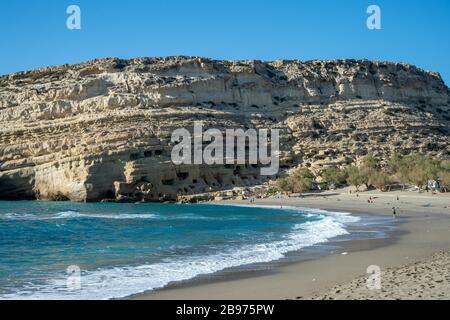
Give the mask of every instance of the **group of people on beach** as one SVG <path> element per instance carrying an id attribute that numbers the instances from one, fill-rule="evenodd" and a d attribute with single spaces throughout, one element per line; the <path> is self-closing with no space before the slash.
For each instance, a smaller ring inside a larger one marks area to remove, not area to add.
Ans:
<path id="1" fill-rule="evenodd" d="M 392 214 L 394 219 L 396 218 L 397 214 L 397 209 L 394 205 L 394 207 L 392 207 Z M 371 196 L 370 196 L 368 200 L 366 201 L 369 203 L 374 203 L 375 198 Z M 398 201 L 399 201 L 399 197 L 397 194 L 396 199 Z M 356 196 L 359 197 L 359 195 L 357 192 Z"/>

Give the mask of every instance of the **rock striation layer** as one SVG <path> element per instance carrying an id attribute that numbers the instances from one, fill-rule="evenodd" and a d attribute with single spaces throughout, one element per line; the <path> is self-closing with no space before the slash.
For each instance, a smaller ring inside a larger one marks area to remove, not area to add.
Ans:
<path id="1" fill-rule="evenodd" d="M 0 199 L 39 199 L 80 201 L 119 200 L 158 200 L 173 199 L 177 196 L 258 184 L 265 179 L 255 165 L 227 165 L 223 166 L 189 165 L 174 166 L 170 158 L 172 146 L 170 140 L 172 131 L 180 127 L 191 128 L 194 121 L 203 121 L 204 128 L 281 128 L 281 166 L 284 170 L 297 165 L 307 166 L 317 173 L 329 166 L 340 166 L 356 162 L 369 152 L 384 158 L 395 152 L 421 151 L 440 157 L 449 157 L 450 93 L 439 74 L 422 70 L 412 65 L 361 60 L 313 61 L 220 61 L 196 57 L 169 57 L 125 60 L 112 58 L 95 60 L 80 64 L 46 68 L 0 77 Z"/>

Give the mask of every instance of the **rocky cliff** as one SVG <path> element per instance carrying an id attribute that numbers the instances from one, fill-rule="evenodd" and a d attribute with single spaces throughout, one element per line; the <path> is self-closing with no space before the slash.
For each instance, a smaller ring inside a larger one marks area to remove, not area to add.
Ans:
<path id="1" fill-rule="evenodd" d="M 195 57 L 125 59 L 100 59 L 81 64 L 47 68 L 0 77 L 0 199 L 40 199 L 84 201 L 96 201 L 105 199 L 160 200 L 182 195 L 256 184 L 264 179 L 255 165 L 229 165 L 223 166 L 189 165 L 174 166 L 170 159 L 172 130 L 182 127 L 191 128 L 195 120 L 202 120 L 206 128 L 281 128 L 281 165 L 283 169 L 296 165 L 306 166 L 317 172 L 328 166 L 339 166 L 354 162 L 369 152 L 385 157 L 396 151 L 405 152 L 422 151 L 441 157 L 449 157 L 450 93 L 439 75 L 407 64 L 350 60 L 300 62 L 296 61 L 219 61 Z"/>

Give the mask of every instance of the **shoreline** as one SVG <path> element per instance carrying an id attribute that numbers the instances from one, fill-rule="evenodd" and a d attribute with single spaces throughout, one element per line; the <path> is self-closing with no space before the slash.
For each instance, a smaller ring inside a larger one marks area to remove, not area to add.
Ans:
<path id="1" fill-rule="evenodd" d="M 377 236 L 369 239 L 356 235 L 358 231 L 352 233 L 340 235 L 330 239 L 324 243 L 319 243 L 305 247 L 299 250 L 287 252 L 283 258 L 262 263 L 255 263 L 242 265 L 228 268 L 212 273 L 198 275 L 193 278 L 170 283 L 161 288 L 131 295 L 124 298 L 140 300 L 148 295 L 152 295 L 166 290 L 177 289 L 186 289 L 199 286 L 230 281 L 238 281 L 247 278 L 255 278 L 267 275 L 276 274 L 280 268 L 322 258 L 333 253 L 339 254 L 348 252 L 350 250 L 355 251 L 364 250 L 369 242 L 372 247 L 383 247 L 396 240 L 401 232 L 395 226 L 390 229 L 385 221 L 381 222 L 372 220 L 375 216 L 352 214 L 354 217 L 358 217 L 377 224 L 377 227 L 381 227 L 385 229 L 380 232 L 385 236 Z M 348 231 L 361 228 L 360 226 L 346 226 Z M 220 204 L 229 206 L 232 205 L 247 207 L 247 205 L 223 203 Z M 277 206 L 271 205 L 262 206 L 254 205 L 257 207 L 262 207 L 266 208 L 271 207 L 277 209 Z M 367 228 L 362 232 L 375 232 L 375 228 Z M 301 208 L 307 210 L 314 210 L 318 208 Z M 324 214 L 332 212 L 324 210 Z M 352 239 L 346 239 L 351 234 Z M 359 223 L 363 220 L 361 220 L 353 223 Z M 216 205 L 219 203 L 212 203 Z"/>
<path id="2" fill-rule="evenodd" d="M 128 299 L 149 299 L 153 300 L 170 299 L 178 300 L 187 299 L 223 300 L 270 299 L 311 299 L 320 297 L 329 299 L 338 298 L 362 298 L 361 293 L 354 295 L 354 284 L 347 297 L 338 289 L 339 294 L 334 295 L 329 292 L 333 287 L 349 284 L 366 275 L 367 266 L 378 265 L 382 272 L 396 268 L 426 260 L 435 253 L 450 250 L 450 238 L 447 234 L 450 230 L 450 209 L 444 208 L 450 204 L 450 194 L 426 195 L 405 191 L 394 191 L 382 194 L 375 192 L 365 192 L 358 195 L 335 192 L 326 192 L 319 194 L 309 194 L 301 198 L 283 198 L 257 199 L 254 205 L 273 205 L 294 206 L 340 212 L 348 212 L 358 215 L 364 214 L 384 217 L 391 216 L 392 206 L 398 207 L 397 221 L 398 230 L 385 239 L 353 240 L 339 244 L 340 248 L 335 252 L 298 261 L 274 261 L 272 270 L 258 271 L 236 271 L 222 277 L 199 277 L 180 283 L 170 284 L 164 288 L 150 292 L 134 295 Z M 251 205 L 248 200 L 228 201 L 211 202 L 218 204 Z M 450 298 L 450 291 L 442 294 L 438 297 Z M 374 203 L 366 203 L 370 196 L 375 198 Z M 398 194 L 400 201 L 395 200 Z"/>

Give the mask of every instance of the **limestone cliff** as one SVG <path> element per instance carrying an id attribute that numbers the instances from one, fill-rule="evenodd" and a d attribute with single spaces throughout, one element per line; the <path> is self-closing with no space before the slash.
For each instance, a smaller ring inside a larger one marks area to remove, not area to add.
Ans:
<path id="1" fill-rule="evenodd" d="M 219 61 L 195 57 L 125 59 L 100 59 L 81 64 L 47 68 L 0 77 L 0 199 L 69 199 L 75 201 L 94 201 L 110 199 L 157 200 L 183 195 L 255 184 L 262 180 L 257 166 L 198 166 L 192 165 L 174 166 L 170 160 L 171 145 L 170 137 L 173 130 L 180 127 L 192 127 L 194 120 L 203 120 L 205 127 L 226 128 L 281 128 L 281 165 L 284 169 L 301 164 L 318 172 L 326 166 L 352 163 L 369 152 L 385 157 L 395 151 L 422 151 L 442 157 L 449 157 L 450 93 L 439 75 L 407 64 L 350 60 L 300 62 L 296 61 Z"/>

